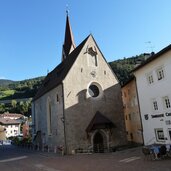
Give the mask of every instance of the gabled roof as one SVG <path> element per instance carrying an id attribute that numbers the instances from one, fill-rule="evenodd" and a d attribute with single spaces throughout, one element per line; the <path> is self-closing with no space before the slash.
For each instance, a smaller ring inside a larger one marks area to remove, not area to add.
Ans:
<path id="1" fill-rule="evenodd" d="M 102 57 L 108 66 L 108 67 L 111 71 L 113 75 L 118 82 L 119 84 L 119 81 L 116 75 L 107 61 L 99 47 L 97 43 L 92 34 L 89 35 L 91 35 L 93 40 L 95 44 L 102 56 Z"/>
<path id="2" fill-rule="evenodd" d="M 89 36 L 79 45 L 79 46 L 70 53 L 68 57 L 64 60 L 52 71 L 48 74 L 44 80 L 42 85 L 39 89 L 33 100 L 33 101 L 37 99 L 46 93 L 60 84 L 61 84 L 64 79 L 68 73 L 78 56 L 83 47 L 87 40 L 88 40 Z"/>
<path id="3" fill-rule="evenodd" d="M 18 124 L 19 126 L 20 122 L 14 119 L 12 119 L 0 118 L 0 124 L 3 125 L 17 125 Z"/>
<path id="4" fill-rule="evenodd" d="M 116 127 L 112 122 L 98 111 L 97 111 L 95 115 L 91 121 L 90 122 L 87 128 L 86 127 L 86 132 L 91 132 L 93 130 L 97 129 L 101 129 L 110 128 L 108 129 L 115 127 Z"/>
<path id="5" fill-rule="evenodd" d="M 20 118 L 24 116 L 25 115 L 13 113 L 2 113 L 4 114 L 0 114 L 0 117 L 7 118 L 13 117 L 16 118 Z"/>
<path id="6" fill-rule="evenodd" d="M 153 55 L 150 56 L 152 57 L 150 57 L 146 60 L 140 65 L 136 67 L 136 68 L 131 71 L 134 72 L 138 70 L 144 66 L 152 61 L 153 61 L 158 58 L 162 55 L 170 50 L 171 50 L 171 44 L 169 45 L 168 46 L 164 48 L 160 51 L 157 53 Z"/>

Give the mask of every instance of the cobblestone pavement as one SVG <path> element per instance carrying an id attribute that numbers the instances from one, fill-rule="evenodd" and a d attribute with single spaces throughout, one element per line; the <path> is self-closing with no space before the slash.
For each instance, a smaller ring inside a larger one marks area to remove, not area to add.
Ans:
<path id="1" fill-rule="evenodd" d="M 155 161 L 149 160 L 145 160 L 143 155 L 141 151 L 141 147 L 122 151 L 118 151 L 113 153 L 97 154 L 82 154 L 70 155 L 62 156 L 58 154 L 43 152 L 39 152 L 31 150 L 10 146 L 4 147 L 0 146 L 0 170 L 7 171 L 153 171 L 151 170 L 160 171 L 171 171 L 171 158 Z"/>

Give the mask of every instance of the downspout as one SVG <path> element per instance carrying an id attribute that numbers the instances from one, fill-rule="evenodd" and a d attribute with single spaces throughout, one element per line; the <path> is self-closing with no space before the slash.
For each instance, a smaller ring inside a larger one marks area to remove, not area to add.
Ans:
<path id="1" fill-rule="evenodd" d="M 31 113 L 32 111 L 31 117 L 32 115 L 32 135 L 34 138 L 34 135 L 36 131 L 35 132 L 36 128 L 36 122 L 35 109 L 35 101 L 32 101 L 32 107 L 31 105 L 32 109 Z"/>
<path id="2" fill-rule="evenodd" d="M 140 107 L 139 98 L 138 90 L 137 85 L 136 76 L 135 78 L 135 84 L 137 96 L 138 106 L 140 116 L 140 120 L 142 129 L 142 135 L 143 145 L 144 143 L 144 138 L 143 129 L 144 131 L 143 127 L 142 120 Z"/>
<path id="3" fill-rule="evenodd" d="M 34 130 L 33 134 L 34 134 L 38 131 L 37 130 L 36 127 L 37 129 L 36 124 L 36 118 L 35 105 L 35 101 L 33 105 L 34 115 Z"/>
<path id="4" fill-rule="evenodd" d="M 64 150 L 65 154 L 66 154 L 68 150 L 67 149 L 67 144 L 66 135 L 66 131 L 65 118 L 65 107 L 64 94 L 64 90 L 63 81 L 62 83 L 62 93 L 63 99 L 62 97 L 63 101 L 63 119 L 64 133 L 64 148 L 65 146 Z"/>

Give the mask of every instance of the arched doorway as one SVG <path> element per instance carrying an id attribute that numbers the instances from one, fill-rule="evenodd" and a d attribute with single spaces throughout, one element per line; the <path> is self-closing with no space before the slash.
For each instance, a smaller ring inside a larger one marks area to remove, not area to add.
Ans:
<path id="1" fill-rule="evenodd" d="M 93 149 L 95 153 L 103 153 L 104 151 L 104 140 L 102 134 L 100 132 L 96 132 L 95 136 L 94 134 L 93 143 Z"/>

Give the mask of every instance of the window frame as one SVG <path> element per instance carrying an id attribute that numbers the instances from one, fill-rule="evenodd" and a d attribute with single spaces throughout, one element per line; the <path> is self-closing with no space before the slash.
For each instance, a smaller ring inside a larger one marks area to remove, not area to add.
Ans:
<path id="1" fill-rule="evenodd" d="M 132 120 L 131 113 L 129 113 L 128 116 L 129 120 L 131 121 Z"/>
<path id="2" fill-rule="evenodd" d="M 93 84 L 91 84 L 88 89 L 89 95 L 94 98 L 98 97 L 100 93 L 99 87 L 97 85 Z"/>
<path id="3" fill-rule="evenodd" d="M 92 82 L 88 85 L 87 90 L 87 94 L 88 96 L 86 97 L 89 97 L 93 99 L 97 99 L 102 97 L 103 95 L 103 91 L 102 87 L 99 83 L 95 82 Z M 98 95 L 93 97 L 90 93 L 89 90 L 90 92 L 90 87 L 93 86 L 93 85 L 97 87 L 99 92 L 99 94 Z"/>
<path id="4" fill-rule="evenodd" d="M 87 50 L 88 54 L 87 52 L 88 63 L 88 66 L 94 67 L 98 67 L 98 55 L 96 51 L 95 47 L 89 47 Z"/>
<path id="5" fill-rule="evenodd" d="M 147 81 L 149 85 L 150 85 L 154 83 L 154 80 L 153 73 L 151 72 L 147 74 Z"/>
<path id="6" fill-rule="evenodd" d="M 171 105 L 169 96 L 164 96 L 163 99 L 163 104 L 165 109 L 167 109 L 171 108 Z"/>
<path id="7" fill-rule="evenodd" d="M 153 112 L 154 111 L 155 111 L 159 110 L 158 103 L 156 99 L 152 99 Z"/>
<path id="8" fill-rule="evenodd" d="M 47 99 L 47 131 L 49 136 L 53 135 L 52 134 L 52 106 L 51 101 L 49 96 Z"/>
<path id="9" fill-rule="evenodd" d="M 156 128 L 155 130 L 156 140 L 159 141 L 165 141 L 164 131 L 163 128 Z"/>
<path id="10" fill-rule="evenodd" d="M 165 77 L 164 67 L 162 66 L 156 69 L 157 79 L 159 81 L 164 79 Z"/>

